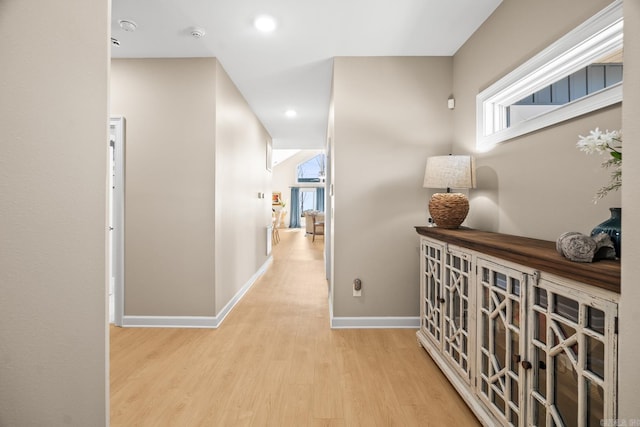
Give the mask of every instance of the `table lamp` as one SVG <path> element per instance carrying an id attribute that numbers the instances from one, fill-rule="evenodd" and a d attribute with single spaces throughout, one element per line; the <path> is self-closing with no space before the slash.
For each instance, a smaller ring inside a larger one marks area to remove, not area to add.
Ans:
<path id="1" fill-rule="evenodd" d="M 429 213 L 437 227 L 456 230 L 465 219 L 469 210 L 469 203 L 467 197 L 461 193 L 452 193 L 450 189 L 464 189 L 475 188 L 476 184 L 475 169 L 475 159 L 468 155 L 430 156 L 427 160 L 423 188 L 446 189 L 447 193 L 434 193 L 429 202 Z"/>

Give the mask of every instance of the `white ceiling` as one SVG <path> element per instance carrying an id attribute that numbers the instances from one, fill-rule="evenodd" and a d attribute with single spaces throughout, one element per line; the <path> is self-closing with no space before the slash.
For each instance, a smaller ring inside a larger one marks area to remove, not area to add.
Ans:
<path id="1" fill-rule="evenodd" d="M 113 58 L 172 57 L 217 57 L 273 138 L 274 148 L 325 148 L 333 56 L 452 56 L 502 1 L 500 0 L 176 0 L 112 0 L 112 36 L 120 41 L 120 46 L 111 48 Z M 278 27 L 273 33 L 261 33 L 253 27 L 253 19 L 260 14 L 269 14 L 277 20 Z M 137 26 L 136 32 L 125 32 L 118 24 L 120 19 L 134 20 Z M 192 27 L 202 27 L 207 34 L 198 40 L 190 35 Z M 283 114 L 290 108 L 297 110 L 298 116 L 290 119 Z"/>

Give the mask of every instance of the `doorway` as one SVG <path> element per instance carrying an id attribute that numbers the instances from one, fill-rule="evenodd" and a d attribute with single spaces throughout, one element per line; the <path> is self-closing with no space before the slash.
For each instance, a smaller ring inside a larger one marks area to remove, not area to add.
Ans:
<path id="1" fill-rule="evenodd" d="M 317 210 L 316 203 L 316 188 L 300 188 L 299 199 L 299 211 L 301 215 L 306 211 L 310 210 L 314 211 Z M 303 222 L 307 220 L 303 215 L 302 218 Z M 305 224 L 304 223 L 300 225 L 304 228 Z"/>
<path id="2" fill-rule="evenodd" d="M 109 167 L 108 172 L 109 176 L 108 197 L 108 272 L 109 294 L 109 322 L 122 327 L 123 319 L 124 297 L 124 157 L 125 119 L 121 117 L 112 117 L 110 121 L 109 142 Z"/>

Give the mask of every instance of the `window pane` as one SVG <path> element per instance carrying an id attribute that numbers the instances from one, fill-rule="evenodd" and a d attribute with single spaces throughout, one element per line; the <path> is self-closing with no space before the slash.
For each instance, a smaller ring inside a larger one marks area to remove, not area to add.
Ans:
<path id="1" fill-rule="evenodd" d="M 550 85 L 539 90 L 533 94 L 524 97 L 519 101 L 509 106 L 508 110 L 507 127 L 511 126 L 569 103 L 622 81 L 622 54 L 621 50 L 607 58 L 603 58 L 565 77 Z"/>
<path id="2" fill-rule="evenodd" d="M 587 317 L 588 327 L 592 330 L 604 335 L 604 314 L 602 311 L 592 307 L 588 307 L 588 312 Z"/>
<path id="3" fill-rule="evenodd" d="M 556 394 L 554 403 L 565 425 L 570 426 L 578 426 L 578 403 L 576 397 L 578 393 L 578 376 L 574 369 L 569 357 L 564 352 L 554 357 L 555 376 L 554 383 Z"/>
<path id="4" fill-rule="evenodd" d="M 596 339 L 586 336 L 587 354 L 587 369 L 588 369 L 599 377 L 604 379 L 604 343 Z"/>
<path id="5" fill-rule="evenodd" d="M 300 208 L 299 212 L 302 214 L 306 211 L 312 210 L 316 210 L 316 202 L 315 189 L 308 190 L 306 189 L 301 189 L 299 196 L 300 204 Z"/>
<path id="6" fill-rule="evenodd" d="M 589 427 L 593 427 L 602 426 L 601 421 L 604 415 L 604 390 L 598 385 L 592 382 L 588 379 L 586 379 L 587 393 L 587 418 Z"/>
<path id="7" fill-rule="evenodd" d="M 547 294 L 545 289 L 540 288 L 536 287 L 535 290 L 535 304 L 540 306 L 541 307 L 546 308 L 547 306 Z"/>
<path id="8" fill-rule="evenodd" d="M 546 361 L 546 353 L 540 348 L 537 349 L 536 363 L 534 363 L 534 368 L 537 368 L 537 377 L 536 375 L 537 383 L 534 388 L 534 389 L 539 392 L 542 396 L 546 398 L 547 394 L 546 386 L 547 382 Z"/>
<path id="9" fill-rule="evenodd" d="M 537 423 L 535 424 L 541 426 L 545 425 L 546 421 L 546 410 L 544 406 L 540 402 L 536 400 L 535 410 L 534 417 L 534 421 Z"/>
<path id="10" fill-rule="evenodd" d="M 298 182 L 322 182 L 325 177 L 325 167 L 326 163 L 324 154 L 318 154 L 312 158 L 298 165 L 297 170 L 298 178 Z"/>
<path id="11" fill-rule="evenodd" d="M 506 290 L 507 286 L 507 278 L 505 274 L 499 273 L 496 272 L 494 276 L 494 281 L 493 286 L 495 286 L 501 289 Z"/>
<path id="12" fill-rule="evenodd" d="M 547 334 L 546 325 L 546 317 L 543 313 L 535 312 L 534 335 L 535 338 L 543 343 L 546 343 L 546 332 Z"/>
<path id="13" fill-rule="evenodd" d="M 518 301 L 512 301 L 511 318 L 511 324 L 519 328 L 520 326 L 520 306 Z"/>
<path id="14" fill-rule="evenodd" d="M 576 323 L 578 322 L 578 310 L 579 306 L 577 301 L 568 298 L 560 295 L 554 295 L 555 301 L 555 312 L 563 317 L 572 321 Z"/>

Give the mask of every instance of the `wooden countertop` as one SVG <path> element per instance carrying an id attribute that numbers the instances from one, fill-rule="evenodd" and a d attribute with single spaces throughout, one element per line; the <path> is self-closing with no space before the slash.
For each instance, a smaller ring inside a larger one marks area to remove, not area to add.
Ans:
<path id="1" fill-rule="evenodd" d="M 621 265 L 619 260 L 602 260 L 591 263 L 583 263 L 573 262 L 560 255 L 556 250 L 555 242 L 464 228 L 456 229 L 445 229 L 434 227 L 415 226 L 416 231 L 421 235 L 490 255 L 528 267 L 539 270 L 615 292 L 620 293 L 620 279 Z"/>

